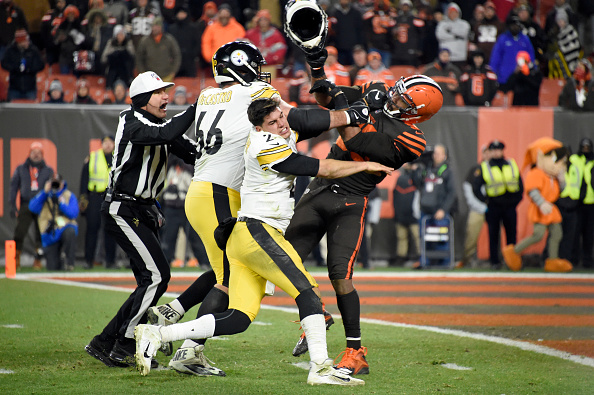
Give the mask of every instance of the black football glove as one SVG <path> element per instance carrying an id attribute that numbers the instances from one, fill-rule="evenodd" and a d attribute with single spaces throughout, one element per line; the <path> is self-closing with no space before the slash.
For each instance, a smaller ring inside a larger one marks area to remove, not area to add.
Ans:
<path id="1" fill-rule="evenodd" d="M 387 94 L 380 90 L 376 89 L 372 89 L 363 96 L 363 100 L 368 107 L 370 111 L 374 111 L 383 108 L 384 105 L 387 99 Z"/>
<path id="2" fill-rule="evenodd" d="M 349 116 L 350 121 L 350 125 L 359 125 L 364 124 L 369 122 L 369 117 L 370 113 L 369 108 L 363 101 L 355 101 L 349 108 L 346 112 Z"/>
<path id="3" fill-rule="evenodd" d="M 306 60 L 309 65 L 312 69 L 318 69 L 324 67 L 325 62 L 327 58 L 328 54 L 327 50 L 324 48 L 321 49 L 313 53 L 307 53 L 305 54 Z"/>
<path id="4" fill-rule="evenodd" d="M 334 108 L 338 110 L 345 109 L 348 107 L 348 101 L 345 95 L 334 83 L 329 80 L 325 79 L 326 80 L 319 80 L 315 81 L 309 93 L 320 93 L 325 94 L 333 98 L 334 104 Z"/>

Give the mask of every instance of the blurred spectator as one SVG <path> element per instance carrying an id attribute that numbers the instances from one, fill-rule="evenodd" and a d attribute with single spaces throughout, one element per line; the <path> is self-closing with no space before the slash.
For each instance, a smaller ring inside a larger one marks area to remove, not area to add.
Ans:
<path id="1" fill-rule="evenodd" d="M 149 0 L 135 0 L 136 7 L 131 10 L 129 14 L 128 25 L 125 27 L 130 34 L 134 47 L 137 48 L 141 39 L 151 34 L 152 28 L 153 20 L 160 15 L 160 11 L 151 4 L 149 4 Z"/>
<path id="2" fill-rule="evenodd" d="M 443 18 L 443 14 L 438 10 L 433 11 L 431 7 L 427 6 L 419 6 L 417 17 L 423 20 L 425 24 L 423 30 L 421 48 L 420 64 L 427 64 L 437 58 L 439 49 L 439 43 L 436 36 L 436 29 L 437 25 Z"/>
<path id="3" fill-rule="evenodd" d="M 351 82 L 350 85 L 355 85 L 355 81 L 357 73 L 365 67 L 367 66 L 367 52 L 362 45 L 357 45 L 353 48 L 352 53 L 353 63 L 348 69 L 349 74 Z"/>
<path id="4" fill-rule="evenodd" d="M 258 12 L 254 18 L 256 25 L 247 31 L 245 37 L 251 42 L 258 47 L 266 61 L 266 65 L 276 65 L 283 64 L 287 50 L 287 45 L 284 37 L 280 30 L 271 24 L 271 20 L 270 11 L 263 9 Z"/>
<path id="5" fill-rule="evenodd" d="M 384 64 L 388 67 L 392 65 L 410 65 L 415 67 L 419 67 L 419 59 L 421 52 L 423 28 L 425 27 L 425 23 L 423 19 L 418 18 L 412 14 L 412 10 L 413 6 L 411 0 L 401 0 L 399 3 L 399 9 L 396 18 L 396 25 L 392 30 L 393 44 L 392 48 L 391 63 Z"/>
<path id="6" fill-rule="evenodd" d="M 158 2 L 160 14 L 162 16 L 164 23 L 164 29 L 169 32 L 169 26 L 175 22 L 177 13 L 180 8 L 185 8 L 189 16 L 187 0 L 159 0 Z"/>
<path id="7" fill-rule="evenodd" d="M 202 38 L 202 55 L 205 60 L 207 59 L 210 61 L 218 48 L 222 45 L 240 38 L 244 38 L 246 33 L 244 28 L 232 15 L 231 9 L 227 4 L 223 4 L 219 8 L 216 20 L 205 28 Z"/>
<path id="8" fill-rule="evenodd" d="M 197 75 L 196 70 L 196 60 L 199 53 L 198 50 L 200 46 L 200 38 L 198 34 L 197 26 L 190 20 L 187 8 L 179 6 L 175 8 L 175 18 L 168 28 L 168 31 L 178 43 L 181 53 L 181 64 L 176 76 L 181 77 L 194 77 Z"/>
<path id="9" fill-rule="evenodd" d="M 507 245 L 516 243 L 517 227 L 517 215 L 516 208 L 523 196 L 523 184 L 518 165 L 513 158 L 505 159 L 503 152 L 505 144 L 495 139 L 489 145 L 490 159 L 481 162 L 480 173 L 473 180 L 472 186 L 474 195 L 487 204 L 487 210 L 485 214 L 485 219 L 488 225 L 489 239 L 489 252 L 491 269 L 500 269 L 500 230 L 502 223 L 505 231 Z"/>
<path id="10" fill-rule="evenodd" d="M 578 24 L 578 17 L 573 11 L 570 5 L 566 0 L 554 0 L 555 4 L 553 8 L 547 13 L 545 20 L 545 24 L 544 28 L 546 36 L 550 36 L 552 31 L 556 29 L 557 21 L 557 15 L 560 11 L 565 13 L 567 17 L 567 22 L 576 28 L 577 28 Z"/>
<path id="11" fill-rule="evenodd" d="M 499 36 L 491 53 L 489 64 L 497 76 L 500 87 L 504 85 L 517 66 L 516 55 L 521 51 L 529 52 L 531 60 L 535 58 L 534 50 L 530 41 L 529 37 L 522 33 L 522 25 L 518 17 L 514 16 L 507 20 L 508 30 Z"/>
<path id="12" fill-rule="evenodd" d="M 453 214 L 457 208 L 457 200 L 455 176 L 447 161 L 448 157 L 446 147 L 441 144 L 436 144 L 433 150 L 431 164 L 426 167 L 421 164 L 414 164 L 413 183 L 420 191 L 420 200 L 421 220 L 429 221 L 436 226 L 448 226 L 447 216 Z M 426 256 L 421 258 L 420 267 L 424 267 L 434 263 Z M 445 265 L 451 263 L 449 258 L 436 260 L 436 264 Z M 449 243 L 441 245 L 437 248 L 446 249 L 450 247 Z"/>
<path id="13" fill-rule="evenodd" d="M 218 7 L 214 1 L 207 1 L 203 7 L 202 14 L 197 22 L 197 36 L 198 42 L 196 50 L 197 50 L 199 62 L 199 67 L 202 69 L 211 67 L 211 59 L 207 59 L 203 58 L 202 51 L 202 37 L 206 27 L 214 22 L 218 11 Z"/>
<path id="14" fill-rule="evenodd" d="M 59 80 L 55 79 L 50 83 L 48 91 L 48 99 L 44 103 L 57 104 L 62 104 L 66 103 L 64 99 L 64 94 L 62 84 Z"/>
<path id="15" fill-rule="evenodd" d="M 487 210 L 487 204 L 474 194 L 473 187 L 474 180 L 481 175 L 481 163 L 490 159 L 490 152 L 487 146 L 483 146 L 481 150 L 481 155 L 480 162 L 472 166 L 468 171 L 467 176 L 462 185 L 464 195 L 468 208 L 468 213 L 465 230 L 464 253 L 461 261 L 457 262 L 456 268 L 467 267 L 477 268 L 478 264 L 476 254 L 479 235 L 485 221 L 485 213 Z"/>
<path id="16" fill-rule="evenodd" d="M 585 54 L 589 56 L 594 52 L 594 2 L 589 0 L 577 0 L 577 9 L 579 17 L 578 32 L 579 32 L 580 40 L 585 49 Z"/>
<path id="17" fill-rule="evenodd" d="M 59 54 L 59 46 L 54 41 L 59 25 L 64 21 L 64 11 L 66 7 L 66 0 L 57 0 L 56 3 L 55 8 L 51 9 L 42 17 L 41 24 L 41 35 L 44 45 L 46 60 L 46 62 L 50 65 L 58 62 Z"/>
<path id="18" fill-rule="evenodd" d="M 14 4 L 13 0 L 3 0 L 0 4 L 0 61 L 3 57 L 4 53 L 7 48 L 13 41 L 15 37 L 15 32 L 19 29 L 29 30 L 27 21 L 24 13 L 18 5 Z"/>
<path id="19" fill-rule="evenodd" d="M 328 56 L 325 63 L 324 68 L 327 79 L 331 81 L 338 86 L 350 86 L 350 77 L 348 72 L 345 66 L 341 65 L 338 61 L 338 53 L 336 48 L 332 46 L 327 46 L 326 49 L 328 52 Z"/>
<path id="20" fill-rule="evenodd" d="M 65 18 L 58 28 L 56 34 L 54 41 L 59 47 L 59 58 L 60 74 L 72 74 L 74 67 L 74 52 L 82 48 L 85 40 L 85 36 L 82 32 L 82 27 L 80 21 L 80 14 L 78 8 L 72 5 L 70 5 L 65 8 L 64 13 Z"/>
<path id="21" fill-rule="evenodd" d="M 362 69 L 358 73 L 355 80 L 355 85 L 362 85 L 367 82 L 372 81 L 380 81 L 384 82 L 390 86 L 394 86 L 396 79 L 392 72 L 382 63 L 381 55 L 375 51 L 370 51 L 367 56 L 368 64 Z"/>
<path id="22" fill-rule="evenodd" d="M 460 78 L 460 82 L 459 89 L 466 106 L 490 106 L 493 99 L 497 93 L 498 87 L 497 76 L 486 63 L 484 53 L 479 49 L 471 52 L 470 51 L 468 64 Z"/>
<path id="23" fill-rule="evenodd" d="M 436 31 L 436 35 L 440 48 L 448 48 L 450 51 L 450 61 L 459 68 L 464 67 L 467 61 L 467 52 L 470 34 L 470 24 L 461 17 L 460 7 L 456 3 L 452 2 L 447 7 L 446 16 L 442 21 L 437 24 Z"/>
<path id="24" fill-rule="evenodd" d="M 31 43 L 27 31 L 23 29 L 18 29 L 15 34 L 15 38 L 12 44 L 7 48 L 1 61 L 1 67 L 9 72 L 9 83 L 7 100 L 11 101 L 15 99 L 26 99 L 35 100 L 37 96 L 36 76 L 38 72 L 44 69 L 45 65 L 39 51 L 36 46 Z"/>
<path id="25" fill-rule="evenodd" d="M 300 69 L 295 72 L 295 76 L 289 82 L 289 100 L 293 103 L 298 106 L 307 105 L 318 105 L 314 95 L 310 94 L 309 91 L 312 85 L 310 76 L 307 69 Z"/>
<path id="26" fill-rule="evenodd" d="M 113 32 L 113 38 L 108 41 L 101 57 L 101 62 L 104 66 L 106 71 L 106 86 L 111 88 L 116 80 L 120 80 L 125 82 L 128 87 L 133 78 L 134 60 L 135 50 L 131 38 L 129 38 L 123 25 L 116 25 Z"/>
<path id="27" fill-rule="evenodd" d="M 414 172 L 412 163 L 405 163 L 398 171 L 396 183 L 393 193 L 394 217 L 396 228 L 396 257 L 397 265 L 403 265 L 406 261 L 412 262 L 417 261 L 420 253 L 420 238 L 419 221 L 420 217 L 419 204 L 419 192 L 413 181 L 413 174 Z M 409 248 L 414 246 L 414 251 Z"/>
<path id="28" fill-rule="evenodd" d="M 46 181 L 43 188 L 29 203 L 29 210 L 36 215 L 41 233 L 41 239 L 45 257 L 47 270 L 74 270 L 76 243 L 76 237 L 78 233 L 78 226 L 76 220 L 79 213 L 78 201 L 75 195 L 67 188 L 67 184 L 59 174 L 55 174 L 51 180 Z M 61 258 L 62 252 L 65 256 L 65 262 Z"/>
<path id="29" fill-rule="evenodd" d="M 364 13 L 362 17 L 364 22 L 368 51 L 374 50 L 381 54 L 384 64 L 391 65 L 392 40 L 392 30 L 396 25 L 396 19 L 397 13 L 388 0 L 374 0 L 373 7 Z"/>
<path id="30" fill-rule="evenodd" d="M 115 267 L 116 248 L 116 243 L 104 229 L 101 223 L 101 206 L 103 202 L 104 193 L 107 188 L 115 145 L 113 136 L 105 136 L 102 140 L 101 148 L 91 152 L 89 157 L 86 158 L 82 169 L 80 183 L 79 206 L 80 212 L 86 219 L 85 252 L 85 261 L 87 269 L 93 269 L 96 261 L 96 254 L 100 231 L 102 229 L 103 240 L 103 244 L 105 252 L 105 268 L 111 268 Z"/>
<path id="31" fill-rule="evenodd" d="M 105 0 L 103 9 L 109 18 L 113 18 L 115 20 L 109 23 L 115 25 L 119 24 L 123 25 L 127 23 L 129 15 L 128 0 Z"/>
<path id="32" fill-rule="evenodd" d="M 442 89 L 443 97 L 443 105 L 452 106 L 456 105 L 455 101 L 455 97 L 459 90 L 459 81 L 461 74 L 460 69 L 450 61 L 450 52 L 448 48 L 440 49 L 438 57 L 433 64 L 425 66 L 423 74 L 429 76 L 437 82 Z"/>
<path id="33" fill-rule="evenodd" d="M 578 111 L 594 111 L 594 81 L 592 81 L 591 71 L 592 67 L 590 63 L 587 59 L 581 59 L 578 63 L 573 73 L 573 77 L 566 80 L 566 82 L 559 96 L 559 106 L 569 110 Z"/>
<path id="34" fill-rule="evenodd" d="M 113 85 L 113 92 L 114 100 L 113 104 L 131 104 L 131 100 L 128 96 L 127 85 L 124 81 L 120 80 L 116 80 Z"/>
<path id="35" fill-rule="evenodd" d="M 95 100 L 90 96 L 90 89 L 89 82 L 85 78 L 81 78 L 77 80 L 76 89 L 73 101 L 74 104 L 97 104 Z"/>
<path id="36" fill-rule="evenodd" d="M 182 85 L 178 85 L 175 89 L 173 99 L 173 103 L 171 104 L 178 105 L 186 105 L 188 104 L 187 99 L 187 88 Z"/>
<path id="37" fill-rule="evenodd" d="M 510 17 L 517 15 L 522 25 L 522 32 L 530 38 L 535 54 L 536 59 L 543 72 L 545 67 L 547 67 L 546 51 L 547 49 L 547 38 L 545 33 L 541 26 L 534 20 L 532 8 L 528 5 L 520 5 L 513 10 L 514 13 L 510 14 Z"/>
<path id="38" fill-rule="evenodd" d="M 89 11 L 86 17 L 87 21 L 86 26 L 83 22 L 83 27 L 85 35 L 85 48 L 93 52 L 93 68 L 87 71 L 91 74 L 100 75 L 105 74 L 103 65 L 100 60 L 108 41 L 112 38 L 114 27 L 108 23 L 108 18 L 105 12 L 99 8 L 94 8 Z"/>
<path id="39" fill-rule="evenodd" d="M 355 62 L 352 55 L 354 54 L 353 49 L 356 46 L 365 46 L 365 30 L 363 22 L 363 17 L 360 11 L 354 7 L 351 0 L 341 0 L 328 10 L 328 14 L 330 26 L 327 43 L 337 48 L 338 54 L 338 62 L 346 66 L 351 65 Z"/>
<path id="40" fill-rule="evenodd" d="M 151 35 L 143 37 L 137 47 L 136 56 L 136 72 L 141 73 L 148 71 L 153 71 L 165 81 L 172 81 L 180 67 L 181 63 L 181 50 L 175 39 L 171 34 L 163 32 L 163 24 L 161 16 L 153 19 L 152 31 Z"/>
<path id="41" fill-rule="evenodd" d="M 20 266 L 20 256 L 24 245 L 24 241 L 29 231 L 30 226 L 33 224 L 35 237 L 34 241 L 36 254 L 33 267 L 37 269 L 41 268 L 40 256 L 39 252 L 41 248 L 41 239 L 39 226 L 37 222 L 37 215 L 29 210 L 29 202 L 52 177 L 54 170 L 45 163 L 44 158 L 43 147 L 40 142 L 35 142 L 31 144 L 28 157 L 25 162 L 17 167 L 14 172 L 10 181 L 9 199 L 10 205 L 10 216 L 17 219 L 13 238 L 16 244 L 16 264 L 17 270 Z M 19 207 L 17 210 L 17 194 L 20 194 Z"/>
<path id="42" fill-rule="evenodd" d="M 504 23 L 499 20 L 495 10 L 496 8 L 494 3 L 489 0 L 484 5 L 484 18 L 472 27 L 472 43 L 474 46 L 482 51 L 485 57 L 485 61 L 488 63 L 492 49 L 496 42 L 497 38 L 505 29 Z"/>
<path id="43" fill-rule="evenodd" d="M 475 32 L 475 27 L 484 20 L 485 7 L 481 4 L 477 4 L 474 9 L 473 12 L 472 17 L 469 21 L 471 27 L 471 31 L 472 36 L 471 41 L 474 42 L 474 38 L 476 38 L 476 36 L 473 32 Z"/>
<path id="44" fill-rule="evenodd" d="M 166 187 L 162 192 L 160 200 L 163 205 L 163 213 L 167 216 L 167 220 L 164 226 L 160 231 L 163 251 L 167 260 L 172 267 L 183 267 L 185 263 L 181 260 L 175 260 L 175 253 L 176 243 L 180 229 L 184 231 L 187 243 L 189 243 L 193 253 L 198 262 L 194 261 L 188 261 L 187 266 L 209 265 L 209 261 L 203 244 L 200 238 L 196 232 L 191 226 L 187 218 L 184 207 L 185 198 L 193 176 L 193 166 L 186 163 L 175 155 L 170 154 L 168 164 Z"/>
<path id="45" fill-rule="evenodd" d="M 549 58 L 548 71 L 549 78 L 554 79 L 567 79 L 572 75 L 579 59 L 582 55 L 582 50 L 577 31 L 575 27 L 568 23 L 568 17 L 565 9 L 559 9 L 556 14 L 556 26 L 549 31 L 549 42 L 547 54 Z"/>
<path id="46" fill-rule="evenodd" d="M 527 51 L 519 51 L 517 55 L 517 64 L 516 68 L 509 78 L 506 84 L 500 88 L 505 92 L 513 91 L 513 106 L 539 106 L 539 97 L 540 87 L 543 77 L 538 67 L 533 61 Z"/>

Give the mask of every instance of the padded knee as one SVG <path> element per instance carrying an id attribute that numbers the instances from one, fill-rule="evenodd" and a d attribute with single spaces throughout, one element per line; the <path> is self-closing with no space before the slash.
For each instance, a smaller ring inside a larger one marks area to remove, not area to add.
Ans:
<path id="1" fill-rule="evenodd" d="M 214 314 L 215 320 L 215 327 L 214 336 L 229 335 L 237 334 L 245 331 L 251 323 L 250 317 L 241 311 L 233 309 L 231 309 L 221 313 Z"/>

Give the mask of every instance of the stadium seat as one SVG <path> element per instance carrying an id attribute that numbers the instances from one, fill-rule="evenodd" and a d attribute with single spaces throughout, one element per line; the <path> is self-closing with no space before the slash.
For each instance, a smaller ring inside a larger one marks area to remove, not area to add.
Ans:
<path id="1" fill-rule="evenodd" d="M 106 79 L 104 76 L 92 75 L 84 75 L 79 78 L 83 78 L 86 79 L 89 83 L 91 87 L 96 87 L 104 89 L 106 88 Z"/>
<path id="2" fill-rule="evenodd" d="M 94 101 L 98 104 L 102 104 L 104 100 L 105 96 L 105 91 L 103 88 L 91 85 L 89 89 L 89 94 Z"/>
<path id="3" fill-rule="evenodd" d="M 419 71 L 416 67 L 408 65 L 399 65 L 397 66 L 390 66 L 390 70 L 394 76 L 398 79 L 401 77 L 405 77 L 419 73 Z"/>
<path id="4" fill-rule="evenodd" d="M 501 92 L 503 91 L 498 90 L 494 98 L 491 103 L 491 107 L 509 107 L 512 105 L 513 99 L 513 92 L 511 91 L 507 93 Z"/>
<path id="5" fill-rule="evenodd" d="M 6 100 L 7 98 L 8 89 L 9 83 L 9 72 L 0 67 L 0 102 Z"/>
<path id="6" fill-rule="evenodd" d="M 559 96 L 565 84 L 565 80 L 560 80 L 544 78 L 542 82 L 540 89 L 539 100 L 539 106 L 544 107 L 554 107 L 558 106 Z"/>

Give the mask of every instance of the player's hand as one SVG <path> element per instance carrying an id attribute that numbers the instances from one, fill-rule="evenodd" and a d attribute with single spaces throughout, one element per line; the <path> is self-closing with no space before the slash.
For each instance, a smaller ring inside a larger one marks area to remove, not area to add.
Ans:
<path id="1" fill-rule="evenodd" d="M 370 111 L 374 111 L 383 108 L 384 105 L 387 99 L 386 93 L 378 89 L 372 89 L 363 96 L 363 100 L 368 106 Z"/>
<path id="2" fill-rule="evenodd" d="M 547 215 L 551 213 L 553 208 L 553 206 L 550 202 L 544 201 L 539 207 L 540 211 L 544 214 Z"/>
<path id="3" fill-rule="evenodd" d="M 81 195 L 79 199 L 79 209 L 81 214 L 84 214 L 86 210 L 88 207 L 89 203 L 88 199 L 86 195 Z"/>
<path id="4" fill-rule="evenodd" d="M 390 167 L 388 167 L 376 162 L 366 162 L 368 165 L 366 172 L 369 173 L 377 175 L 381 175 L 381 173 L 391 174 L 395 169 Z"/>
<path id="5" fill-rule="evenodd" d="M 349 108 L 346 112 L 349 116 L 350 120 L 350 125 L 359 125 L 364 124 L 369 122 L 369 107 L 362 101 L 355 101 Z"/>
<path id="6" fill-rule="evenodd" d="M 338 110 L 345 109 L 348 107 L 348 101 L 345 94 L 332 82 L 327 79 L 315 81 L 309 93 L 318 93 L 327 95 L 331 97 L 334 101 L 334 108 Z"/>
<path id="7" fill-rule="evenodd" d="M 327 50 L 323 48 L 315 52 L 311 53 L 306 52 L 305 55 L 306 60 L 309 65 L 312 69 L 318 69 L 324 67 L 325 62 L 327 58 L 328 54 Z"/>
<path id="8" fill-rule="evenodd" d="M 434 218 L 437 220 L 441 220 L 445 217 L 445 213 L 443 209 L 438 209 L 434 215 Z"/>

